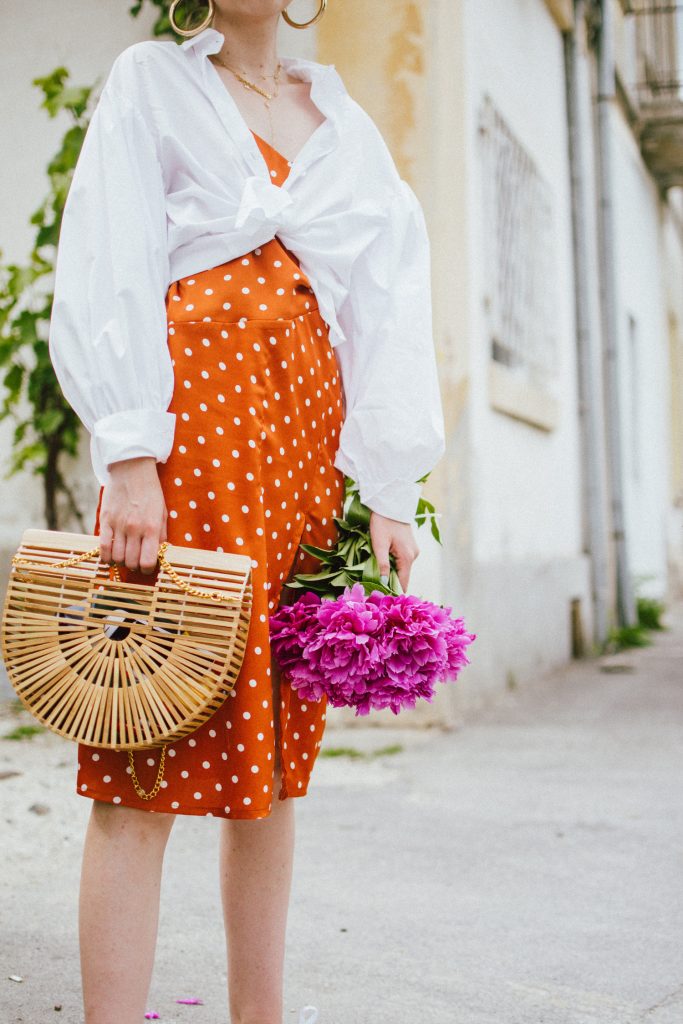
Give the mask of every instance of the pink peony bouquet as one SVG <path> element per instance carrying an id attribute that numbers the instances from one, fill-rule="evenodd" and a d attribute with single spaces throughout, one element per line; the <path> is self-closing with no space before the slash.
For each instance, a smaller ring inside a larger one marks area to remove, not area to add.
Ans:
<path id="1" fill-rule="evenodd" d="M 280 670 L 301 698 L 312 702 L 326 696 L 332 707 L 354 706 L 356 715 L 366 715 L 373 709 L 390 708 L 395 715 L 403 708 L 413 708 L 419 698 L 432 702 L 437 682 L 454 680 L 463 666 L 470 662 L 465 649 L 477 636 L 466 630 L 463 618 L 452 617 L 452 609 L 400 591 L 400 585 L 393 563 L 387 585 L 378 579 L 379 568 L 370 543 L 369 528 L 370 510 L 363 506 L 347 477 L 347 497 L 350 490 L 353 498 L 345 519 L 336 518 L 340 538 L 334 549 L 319 549 L 301 543 L 303 549 L 317 556 L 324 566 L 319 573 L 297 575 L 288 586 L 305 590 L 295 602 L 281 606 L 269 619 L 271 648 Z M 418 521 L 430 515 L 433 535 L 440 540 L 433 506 L 422 497 L 415 517 Z"/>

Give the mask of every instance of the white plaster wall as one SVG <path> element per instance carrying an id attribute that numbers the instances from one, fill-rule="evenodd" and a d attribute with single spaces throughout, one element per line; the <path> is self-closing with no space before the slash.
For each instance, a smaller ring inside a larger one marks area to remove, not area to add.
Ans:
<path id="1" fill-rule="evenodd" d="M 465 601 L 471 627 L 479 636 L 472 650 L 472 661 L 454 691 L 456 705 L 462 709 L 483 703 L 493 693 L 570 659 L 570 598 L 580 598 L 585 621 L 589 619 L 588 566 L 582 548 L 581 477 L 577 406 L 571 210 L 562 36 L 542 0 L 470 0 L 465 5 L 465 74 L 467 94 L 464 131 L 467 160 L 467 236 L 455 244 L 468 255 L 470 274 L 467 317 L 470 378 L 469 398 L 470 562 Z M 556 391 L 561 404 L 557 429 L 547 433 L 490 408 L 488 388 L 489 340 L 482 299 L 487 289 L 479 138 L 476 124 L 483 95 L 489 95 L 553 189 L 554 200 L 560 365 Z"/>
<path id="2" fill-rule="evenodd" d="M 672 373 L 671 390 L 677 393 L 679 402 L 683 403 L 683 187 L 670 195 L 670 206 L 664 213 L 662 252 L 667 302 L 667 315 L 676 325 L 677 362 L 668 369 Z M 666 527 L 669 574 L 669 592 L 671 599 L 680 598 L 683 593 L 683 440 L 680 423 L 672 422 L 671 429 L 677 433 L 670 436 L 670 465 L 671 485 Z M 669 330 L 674 334 L 673 323 Z"/>
<path id="3" fill-rule="evenodd" d="M 474 335 L 472 350 L 476 381 L 473 393 L 475 414 L 473 455 L 478 466 L 475 502 L 478 511 L 475 550 L 477 561 L 540 559 L 575 556 L 580 545 L 579 464 L 577 417 L 571 224 L 564 75 L 561 34 L 542 0 L 515 0 L 503 6 L 495 0 L 480 0 L 470 5 L 468 52 L 470 119 L 468 142 L 476 165 L 479 146 L 476 131 L 477 112 L 484 92 L 488 93 L 553 190 L 555 223 L 555 258 L 559 280 L 557 318 L 561 358 L 558 392 L 561 404 L 560 423 L 556 430 L 547 433 L 492 409 L 487 399 L 488 341 L 481 300 L 486 290 L 482 265 L 484 245 L 481 198 L 476 173 L 472 174 L 473 188 L 470 198 L 474 231 L 473 254 L 479 277 L 472 291 Z"/>
<path id="4" fill-rule="evenodd" d="M 617 286 L 622 434 L 624 441 L 623 460 L 627 538 L 632 574 L 639 593 L 662 597 L 667 593 L 667 556 L 666 529 L 669 501 L 670 459 L 670 405 L 669 348 L 662 212 L 655 186 L 644 165 L 632 133 L 622 117 L 613 118 L 615 148 L 614 203 L 617 268 Z M 635 333 L 629 330 L 629 317 L 633 317 L 636 325 Z"/>

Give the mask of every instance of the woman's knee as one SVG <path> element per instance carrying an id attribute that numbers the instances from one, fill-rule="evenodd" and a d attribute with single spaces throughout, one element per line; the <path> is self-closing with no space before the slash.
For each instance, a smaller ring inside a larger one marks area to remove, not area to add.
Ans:
<path id="1" fill-rule="evenodd" d="M 113 834 L 124 832 L 131 834 L 135 833 L 142 839 L 165 841 L 170 834 L 176 815 L 169 813 L 149 810 L 93 799 L 92 815 L 95 822 L 102 830 Z"/>

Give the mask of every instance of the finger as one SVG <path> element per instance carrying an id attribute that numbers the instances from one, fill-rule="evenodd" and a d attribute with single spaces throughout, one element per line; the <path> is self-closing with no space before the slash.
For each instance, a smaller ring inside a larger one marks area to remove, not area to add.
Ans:
<path id="1" fill-rule="evenodd" d="M 114 564 L 123 565 L 125 557 L 126 541 L 126 535 L 124 530 L 113 526 L 113 537 L 111 547 L 111 560 Z"/>
<path id="2" fill-rule="evenodd" d="M 389 550 L 389 541 L 387 537 L 380 536 L 371 538 L 373 551 L 378 563 L 380 576 L 384 575 L 388 576 L 390 571 Z"/>
<path id="3" fill-rule="evenodd" d="M 412 564 L 415 557 L 412 550 L 402 546 L 395 553 L 396 570 L 403 592 L 407 592 Z"/>
<path id="4" fill-rule="evenodd" d="M 402 590 L 405 593 L 407 593 L 409 584 L 410 570 L 409 568 L 403 568 L 397 571 L 397 573 Z"/>
<path id="5" fill-rule="evenodd" d="M 125 554 L 125 564 L 128 569 L 132 571 L 138 571 L 139 567 L 140 555 L 141 539 L 139 534 L 130 533 L 126 535 Z"/>
<path id="6" fill-rule="evenodd" d="M 396 567 L 398 578 L 404 593 L 407 591 L 410 573 L 410 564 L 404 561 L 400 561 L 397 557 L 396 562 Z"/>
<path id="7" fill-rule="evenodd" d="M 157 534 L 149 533 L 142 538 L 142 542 L 140 548 L 140 570 L 145 574 L 153 574 L 157 567 L 159 541 Z"/>
<path id="8" fill-rule="evenodd" d="M 100 524 L 100 530 L 99 538 L 100 546 L 100 561 L 105 564 L 110 564 L 112 560 L 111 554 L 113 534 L 111 527 L 108 523 Z"/>

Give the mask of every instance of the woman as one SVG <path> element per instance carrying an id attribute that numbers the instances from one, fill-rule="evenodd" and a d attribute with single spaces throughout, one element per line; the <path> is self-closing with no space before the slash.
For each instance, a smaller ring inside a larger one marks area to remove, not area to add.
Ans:
<path id="1" fill-rule="evenodd" d="M 66 204 L 58 253 L 49 351 L 64 393 L 90 432 L 93 469 L 101 485 L 94 529 L 104 561 L 120 565 L 121 579 L 152 582 L 160 541 L 251 554 L 254 603 L 245 659 L 233 695 L 202 728 L 168 748 L 163 779 L 158 749 L 129 766 L 126 753 L 79 746 L 77 792 L 93 800 L 84 849 L 80 903 L 81 957 L 86 1024 L 132 1024 L 142 1019 L 153 967 L 163 852 L 177 813 L 220 817 L 221 890 L 227 941 L 230 1013 L 233 1024 L 281 1024 L 285 932 L 294 842 L 293 798 L 305 795 L 325 725 L 325 702 L 306 706 L 280 677 L 270 659 L 267 624 L 293 574 L 318 568 L 298 542 L 327 547 L 335 542 L 335 517 L 343 511 L 344 473 L 354 479 L 371 513 L 370 534 L 382 575 L 388 575 L 392 554 L 404 591 L 418 550 L 411 526 L 423 477 L 442 455 L 444 430 L 431 331 L 429 248 L 421 205 L 398 173 L 374 122 L 348 94 L 334 67 L 276 54 L 278 17 L 291 20 L 283 0 L 218 0 L 193 4 L 184 12 L 199 23 L 182 44 L 152 40 L 126 48 L 114 62 L 88 130 Z M 178 0 L 170 8 L 177 28 L 187 26 Z"/>

